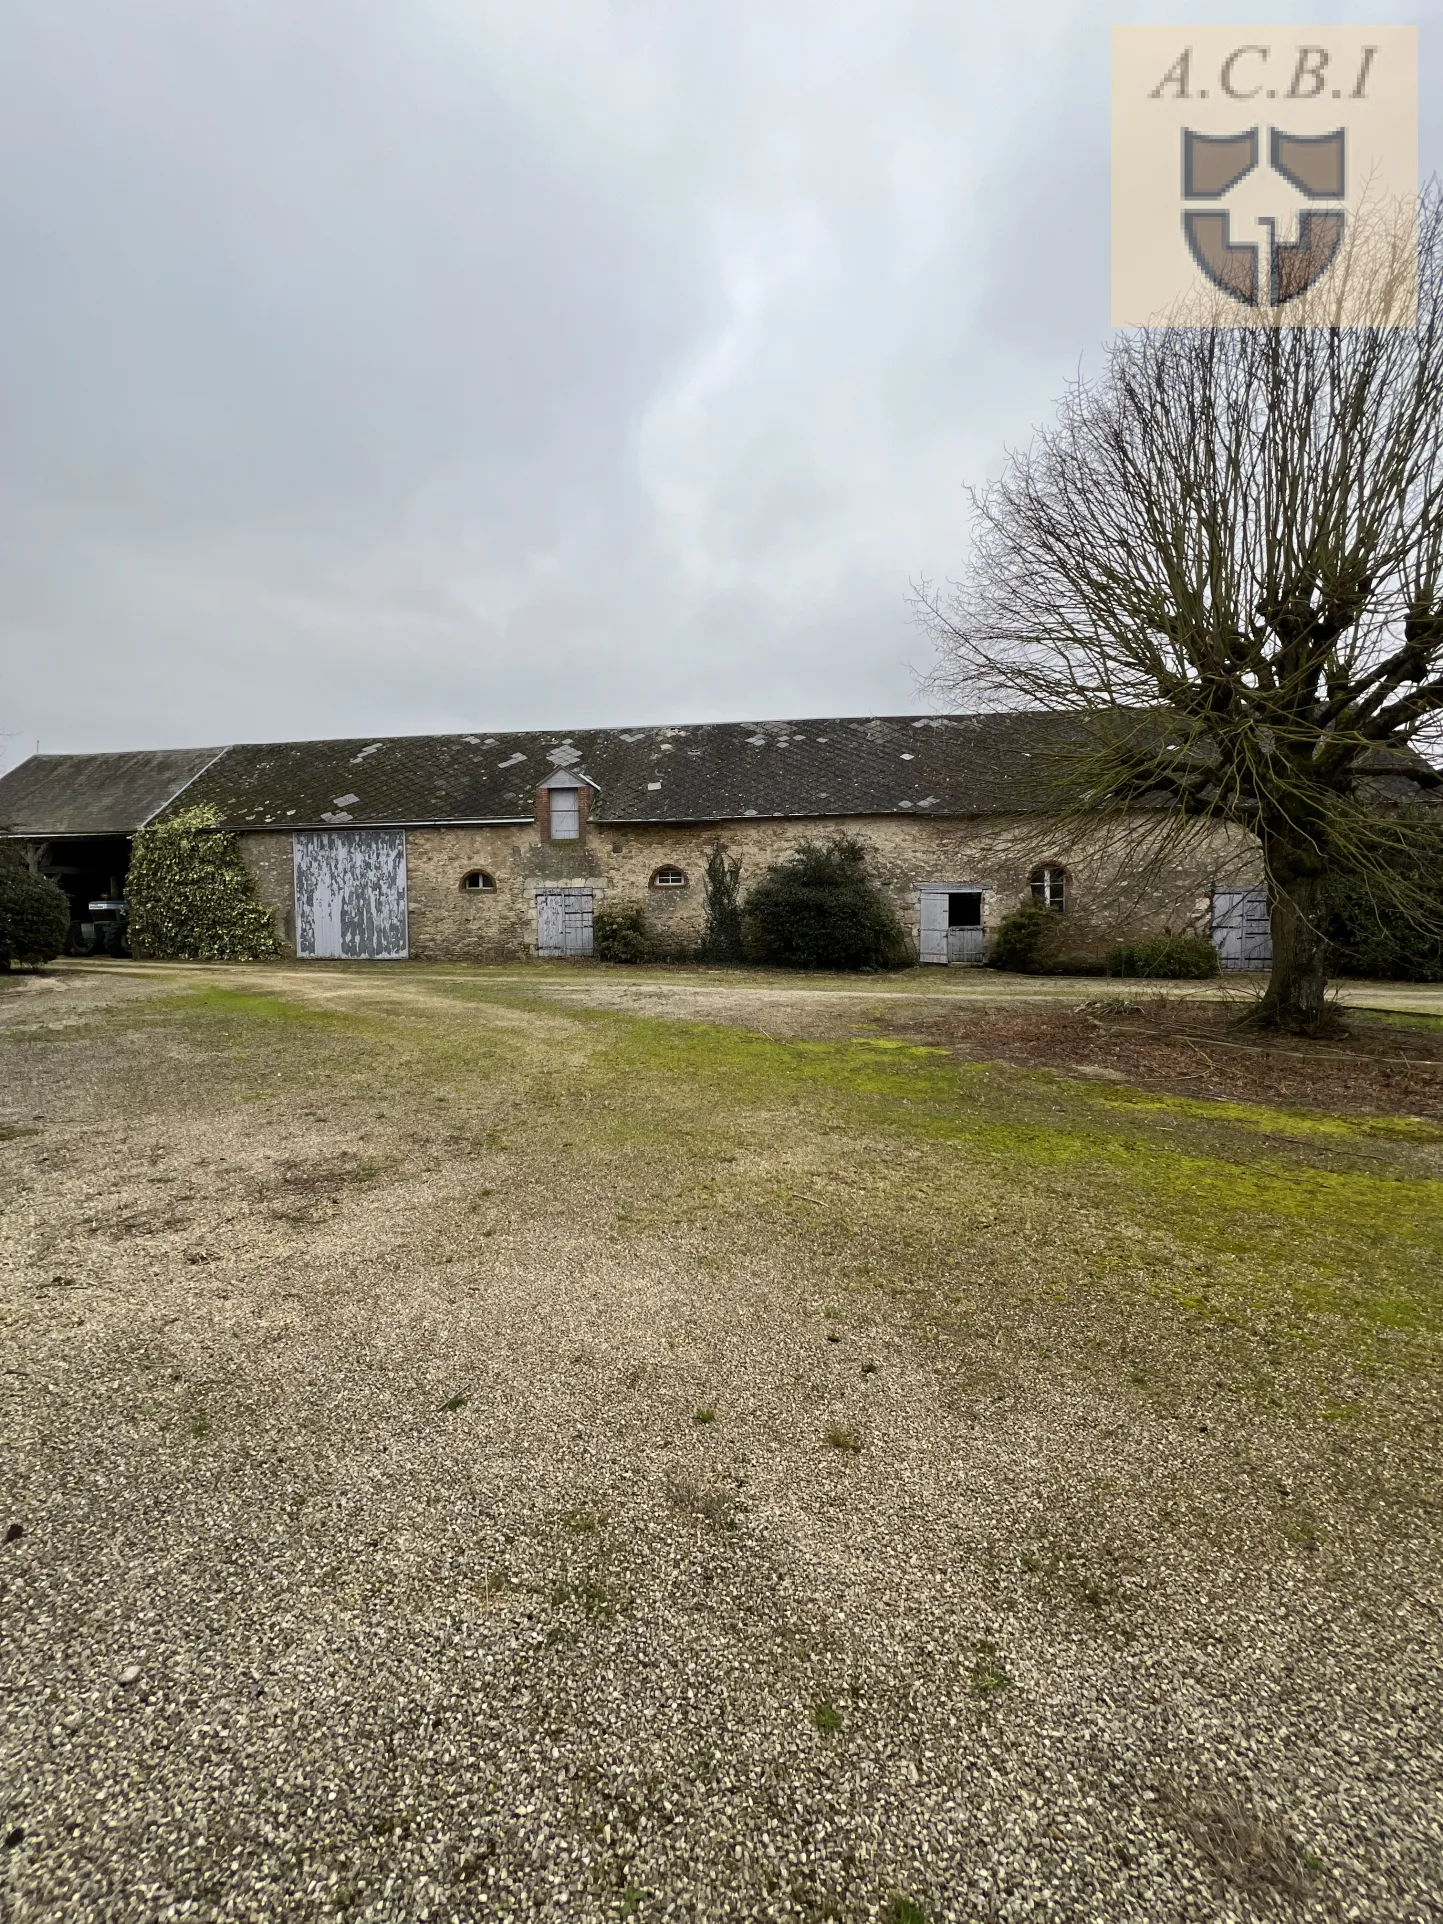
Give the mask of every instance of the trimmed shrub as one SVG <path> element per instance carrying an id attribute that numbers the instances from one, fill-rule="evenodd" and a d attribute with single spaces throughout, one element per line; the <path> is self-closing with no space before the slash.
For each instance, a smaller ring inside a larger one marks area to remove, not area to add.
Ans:
<path id="1" fill-rule="evenodd" d="M 896 913 L 867 871 L 865 848 L 853 838 L 840 835 L 827 844 L 802 843 L 789 858 L 772 866 L 746 897 L 742 909 L 743 948 L 750 959 L 793 968 L 870 971 L 906 967 L 915 959 Z"/>
<path id="2" fill-rule="evenodd" d="M 1117 946 L 1108 953 L 1107 968 L 1109 975 L 1165 979 L 1207 979 L 1220 974 L 1220 961 L 1212 943 L 1200 935 L 1188 933 L 1166 933 L 1158 937 Z"/>
<path id="3" fill-rule="evenodd" d="M 593 918 L 594 951 L 599 960 L 614 963 L 637 963 L 645 959 L 649 946 L 649 937 L 644 909 L 639 903 L 607 902 L 597 908 Z"/>
<path id="4" fill-rule="evenodd" d="M 1029 974 L 1055 972 L 1061 948 L 1062 918 L 1056 911 L 1037 905 L 1029 904 L 1011 913 L 999 924 L 988 959 L 990 966 L 1000 970 Z"/>
<path id="5" fill-rule="evenodd" d="M 14 963 L 35 967 L 60 955 L 68 937 L 71 915 L 68 898 L 53 881 L 34 875 L 22 867 L 0 867 L 0 970 L 8 971 Z"/>
<path id="6" fill-rule="evenodd" d="M 741 858 L 729 857 L 719 840 L 708 855 L 703 881 L 705 924 L 701 953 L 703 960 L 722 963 L 738 962 L 744 959 L 740 886 Z"/>
<path id="7" fill-rule="evenodd" d="M 1333 876 L 1327 883 L 1329 968 L 1339 974 L 1389 980 L 1443 981 L 1443 839 L 1435 835 L 1425 840 L 1421 835 L 1418 861 L 1398 867 L 1425 900 L 1430 893 L 1435 898 L 1432 912 L 1419 908 L 1427 926 L 1395 909 L 1383 919 L 1377 897 L 1362 880 L 1350 875 Z"/>
<path id="8" fill-rule="evenodd" d="M 157 959 L 218 960 L 256 960 L 280 952 L 269 912 L 258 900 L 253 879 L 242 858 L 236 836 L 217 830 L 218 817 L 212 807 L 184 810 L 135 834 L 126 884 L 130 944 L 134 954 Z"/>

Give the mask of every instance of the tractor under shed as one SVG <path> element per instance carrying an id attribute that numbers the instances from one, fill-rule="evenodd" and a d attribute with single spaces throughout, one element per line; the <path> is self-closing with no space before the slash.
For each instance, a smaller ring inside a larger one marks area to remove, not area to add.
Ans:
<path id="1" fill-rule="evenodd" d="M 0 836 L 32 872 L 51 878 L 66 893 L 71 909 L 70 953 L 118 950 L 123 926 L 121 909 L 133 835 L 166 808 L 222 752 L 219 748 L 33 756 L 0 781 Z"/>

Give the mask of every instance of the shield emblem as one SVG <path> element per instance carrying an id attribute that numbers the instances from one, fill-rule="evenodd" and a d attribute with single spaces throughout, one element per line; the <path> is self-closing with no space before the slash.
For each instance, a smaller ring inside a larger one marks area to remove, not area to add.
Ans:
<path id="1" fill-rule="evenodd" d="M 1215 206 L 1184 208 L 1183 229 L 1192 258 L 1212 284 L 1243 306 L 1259 307 L 1265 293 L 1270 306 L 1278 307 L 1298 298 L 1323 279 L 1339 253 L 1346 226 L 1342 208 L 1299 210 L 1296 240 L 1278 239 L 1276 217 L 1256 217 L 1265 237 L 1260 243 L 1234 234 L 1229 210 Z M 1211 135 L 1184 128 L 1182 138 L 1182 188 L 1185 201 L 1221 202 L 1259 166 L 1261 129 L 1255 127 L 1233 135 Z M 1345 192 L 1346 138 L 1343 128 L 1321 136 L 1295 135 L 1276 128 L 1269 129 L 1268 160 L 1270 169 L 1309 200 L 1340 200 Z"/>

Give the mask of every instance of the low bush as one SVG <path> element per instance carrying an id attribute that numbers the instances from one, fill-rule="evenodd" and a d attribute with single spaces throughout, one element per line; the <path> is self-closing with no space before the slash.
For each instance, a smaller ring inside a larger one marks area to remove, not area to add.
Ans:
<path id="1" fill-rule="evenodd" d="M 607 902 L 596 908 L 593 921 L 594 951 L 599 960 L 614 963 L 638 963 L 645 959 L 650 944 L 644 908 L 638 903 Z"/>
<path id="2" fill-rule="evenodd" d="M 1199 935 L 1166 933 L 1157 937 L 1117 946 L 1108 953 L 1107 972 L 1113 976 L 1167 979 L 1207 979 L 1220 974 L 1219 958 L 1211 942 Z"/>
<path id="3" fill-rule="evenodd" d="M 242 858 L 236 836 L 218 831 L 215 810 L 195 807 L 137 832 L 126 881 L 129 939 L 134 955 L 162 959 L 213 960 L 254 960 L 278 953 L 270 912 L 258 900 L 253 879 Z"/>
<path id="4" fill-rule="evenodd" d="M 1056 911 L 1037 905 L 1027 905 L 1004 917 L 998 927 L 988 959 L 990 966 L 1000 970 L 1029 974 L 1054 973 L 1061 950 L 1062 918 Z"/>
<path id="5" fill-rule="evenodd" d="M 743 942 L 748 959 L 785 967 L 853 971 L 869 971 L 907 967 L 914 958 L 897 914 L 867 871 L 865 848 L 853 838 L 840 835 L 827 844 L 802 843 L 789 858 L 772 866 L 746 896 L 742 909 Z"/>
<path id="6" fill-rule="evenodd" d="M 0 970 L 7 971 L 16 963 L 35 967 L 58 956 L 65 946 L 71 918 L 68 898 L 53 881 L 34 875 L 22 867 L 0 867 Z"/>
<path id="7" fill-rule="evenodd" d="M 1362 879 L 1345 873 L 1331 878 L 1327 886 L 1329 966 L 1337 974 L 1390 980 L 1443 981 L 1443 838 L 1435 832 L 1429 837 L 1419 836 L 1420 850 L 1415 861 L 1398 864 L 1405 882 L 1418 891 L 1415 913 L 1408 913 Z"/>

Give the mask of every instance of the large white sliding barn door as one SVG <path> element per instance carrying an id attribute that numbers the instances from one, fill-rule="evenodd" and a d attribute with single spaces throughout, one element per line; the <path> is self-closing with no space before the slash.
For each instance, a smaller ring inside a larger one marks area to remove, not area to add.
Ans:
<path id="1" fill-rule="evenodd" d="M 364 959 L 404 959 L 408 953 L 405 832 L 401 831 L 342 830 L 294 835 L 294 864 L 297 955 L 302 957 Z"/>

